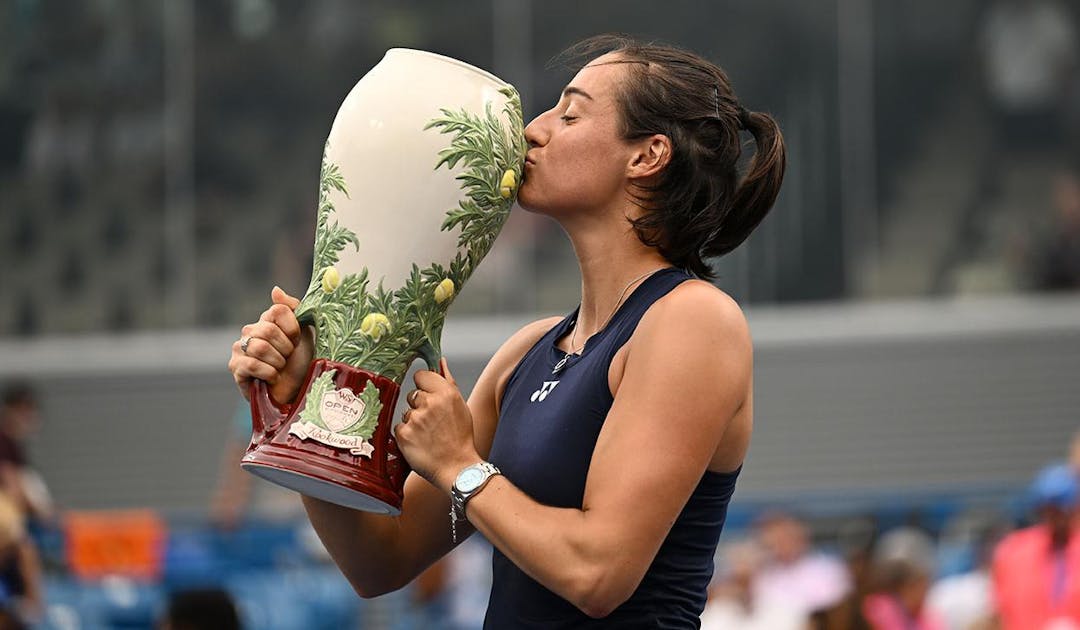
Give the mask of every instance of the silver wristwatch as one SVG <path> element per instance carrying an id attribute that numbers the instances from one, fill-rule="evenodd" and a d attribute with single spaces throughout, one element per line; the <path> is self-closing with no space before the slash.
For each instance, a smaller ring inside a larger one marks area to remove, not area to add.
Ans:
<path id="1" fill-rule="evenodd" d="M 489 462 L 483 461 L 466 467 L 458 474 L 451 489 L 451 507 L 450 514 L 453 542 L 457 544 L 456 522 L 466 520 L 465 507 L 469 499 L 474 496 L 485 486 L 492 476 L 501 474 L 498 468 Z"/>

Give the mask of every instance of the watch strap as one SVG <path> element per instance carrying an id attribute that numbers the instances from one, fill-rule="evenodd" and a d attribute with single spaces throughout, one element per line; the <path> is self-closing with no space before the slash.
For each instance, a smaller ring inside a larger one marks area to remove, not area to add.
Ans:
<path id="1" fill-rule="evenodd" d="M 461 473 L 455 478 L 455 482 L 451 488 L 451 506 L 450 513 L 452 536 L 453 543 L 458 543 L 456 523 L 467 520 L 465 509 L 468 501 L 485 487 L 493 476 L 501 474 L 500 470 L 490 462 L 482 461 L 466 467 L 461 471 L 463 472 L 469 468 L 478 468 L 485 474 L 480 483 L 470 491 L 464 492 L 459 489 L 456 482 Z"/>

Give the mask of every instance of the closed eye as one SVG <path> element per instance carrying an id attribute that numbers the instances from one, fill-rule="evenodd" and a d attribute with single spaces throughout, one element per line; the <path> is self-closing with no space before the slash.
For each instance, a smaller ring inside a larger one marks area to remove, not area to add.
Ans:
<path id="1" fill-rule="evenodd" d="M 577 119 L 578 117 L 574 116 L 562 115 L 560 119 L 568 123 L 572 121 Z"/>

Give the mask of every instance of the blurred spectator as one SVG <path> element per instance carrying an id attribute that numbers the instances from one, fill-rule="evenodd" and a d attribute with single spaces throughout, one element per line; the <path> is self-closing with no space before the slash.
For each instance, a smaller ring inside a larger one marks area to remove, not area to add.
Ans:
<path id="1" fill-rule="evenodd" d="M 470 537 L 430 567 L 413 581 L 406 590 L 410 600 L 411 607 L 408 614 L 397 627 L 408 628 L 423 628 L 427 630 L 478 630 L 483 626 L 491 584 L 491 547 L 481 535 Z"/>
<path id="2" fill-rule="evenodd" d="M 994 592 L 1002 630 L 1028 630 L 1052 627 L 1069 628 L 1080 626 L 1080 542 L 1074 522 L 1078 495 L 1078 484 L 1075 472 L 1065 464 L 1047 466 L 1040 472 L 1030 490 L 1040 518 L 1039 524 L 1011 533 L 996 547 L 992 569 Z"/>
<path id="3" fill-rule="evenodd" d="M 976 544 L 976 565 L 971 571 L 943 578 L 933 585 L 927 598 L 927 606 L 942 622 L 947 630 L 988 630 L 993 627 L 996 619 L 991 578 L 991 562 L 994 548 L 999 541 L 1003 532 L 997 527 L 988 527 L 981 535 Z"/>
<path id="4" fill-rule="evenodd" d="M 218 482 L 212 496 L 210 508 L 210 521 L 221 529 L 232 529 L 239 525 L 248 507 L 253 477 L 240 468 L 240 461 L 246 451 L 250 439 L 251 429 L 250 413 L 247 401 L 241 400 L 234 411 L 225 439 Z"/>
<path id="5" fill-rule="evenodd" d="M 845 565 L 837 558 L 810 549 L 809 536 L 806 526 L 793 516 L 781 513 L 774 513 L 763 518 L 758 524 L 758 538 L 770 557 L 755 581 L 755 595 L 761 601 L 783 601 L 801 614 L 808 615 L 831 608 L 840 603 L 851 588 L 851 580 Z"/>
<path id="6" fill-rule="evenodd" d="M 44 610 L 44 600 L 41 576 L 41 566 L 38 554 L 25 530 L 24 517 L 14 500 L 0 493 L 0 612 L 0 628 L 19 627 L 21 622 L 32 623 L 41 620 Z"/>
<path id="7" fill-rule="evenodd" d="M 443 556 L 413 580 L 411 592 L 413 613 L 415 617 L 414 626 L 419 627 L 435 630 L 452 628 L 452 621 L 449 615 L 450 609 L 450 569 L 451 561 L 449 556 Z"/>
<path id="8" fill-rule="evenodd" d="M 861 603 L 873 589 L 872 558 L 878 530 L 878 524 L 873 516 L 863 516 L 846 520 L 840 524 L 837 533 L 837 543 L 846 563 L 851 582 L 851 589 L 839 604 L 829 609 L 816 611 L 810 618 L 810 627 L 815 630 L 869 630 L 870 626 L 863 614 Z"/>
<path id="9" fill-rule="evenodd" d="M 1046 235 L 1036 242 L 1032 253 L 1033 265 L 1032 275 L 1034 287 L 1041 290 L 1080 290 L 1080 180 L 1074 172 L 1061 173 L 1056 179 L 1054 187 L 1054 203 L 1056 214 L 1054 221 Z"/>
<path id="10" fill-rule="evenodd" d="M 303 512 L 298 493 L 257 478 L 240 468 L 240 462 L 246 451 L 251 439 L 252 425 L 249 402 L 241 399 L 235 408 L 225 437 L 217 486 L 212 496 L 210 508 L 210 522 L 222 529 L 232 529 L 240 525 L 245 515 L 251 513 L 258 517 L 278 521 L 297 520 Z"/>
<path id="11" fill-rule="evenodd" d="M 4 392 L 0 409 L 0 489 L 15 500 L 21 510 L 33 519 L 45 521 L 52 519 L 53 511 L 51 496 L 39 474 L 30 467 L 26 453 L 25 443 L 28 437 L 37 430 L 40 420 L 38 401 L 30 385 L 19 383 L 9 386 Z"/>
<path id="12" fill-rule="evenodd" d="M 490 592 L 492 577 L 491 555 L 492 549 L 488 541 L 478 534 L 467 539 L 448 556 L 450 561 L 451 616 L 454 626 L 463 630 L 482 627 Z"/>
<path id="13" fill-rule="evenodd" d="M 170 598 L 166 613 L 159 625 L 160 630 L 239 630 L 241 626 L 236 608 L 229 594 L 220 588 L 190 590 L 174 593 Z"/>
<path id="14" fill-rule="evenodd" d="M 873 593 L 864 598 L 862 609 L 864 616 L 874 630 L 944 630 L 945 626 L 925 605 L 927 596 L 935 569 L 933 541 L 926 534 L 914 528 L 900 528 L 885 534 L 875 547 L 873 558 L 873 570 L 876 586 Z"/>
<path id="15" fill-rule="evenodd" d="M 17 615 L 7 610 L 0 609 L 0 630 L 25 630 L 29 627 L 20 620 Z"/>
<path id="16" fill-rule="evenodd" d="M 768 601 L 757 595 L 753 587 L 755 579 L 764 563 L 764 553 L 754 541 L 743 541 L 728 545 L 722 551 L 722 564 L 724 573 L 710 590 L 707 605 L 701 617 L 701 630 L 793 630 L 806 628 L 806 616 L 782 601 Z"/>
<path id="17" fill-rule="evenodd" d="M 980 27 L 978 45 L 995 122 L 999 149 L 1009 148 L 1052 147 L 1059 143 L 1062 130 L 1062 105 L 1077 58 L 1077 36 L 1070 14 L 1053 0 L 997 0 L 990 7 Z"/>

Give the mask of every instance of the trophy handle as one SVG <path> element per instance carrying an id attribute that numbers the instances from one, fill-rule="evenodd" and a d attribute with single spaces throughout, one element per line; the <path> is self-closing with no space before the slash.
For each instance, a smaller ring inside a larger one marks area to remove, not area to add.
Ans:
<path id="1" fill-rule="evenodd" d="M 251 406 L 252 428 L 253 432 L 251 446 L 257 446 L 273 435 L 277 428 L 291 413 L 291 405 L 280 405 L 274 401 L 270 395 L 267 383 L 260 379 L 253 379 L 249 387 L 249 397 Z"/>
<path id="2" fill-rule="evenodd" d="M 425 361 L 429 370 L 437 373 L 441 373 L 440 363 L 441 355 L 441 350 L 428 338 L 418 350 L 419 354 Z"/>

